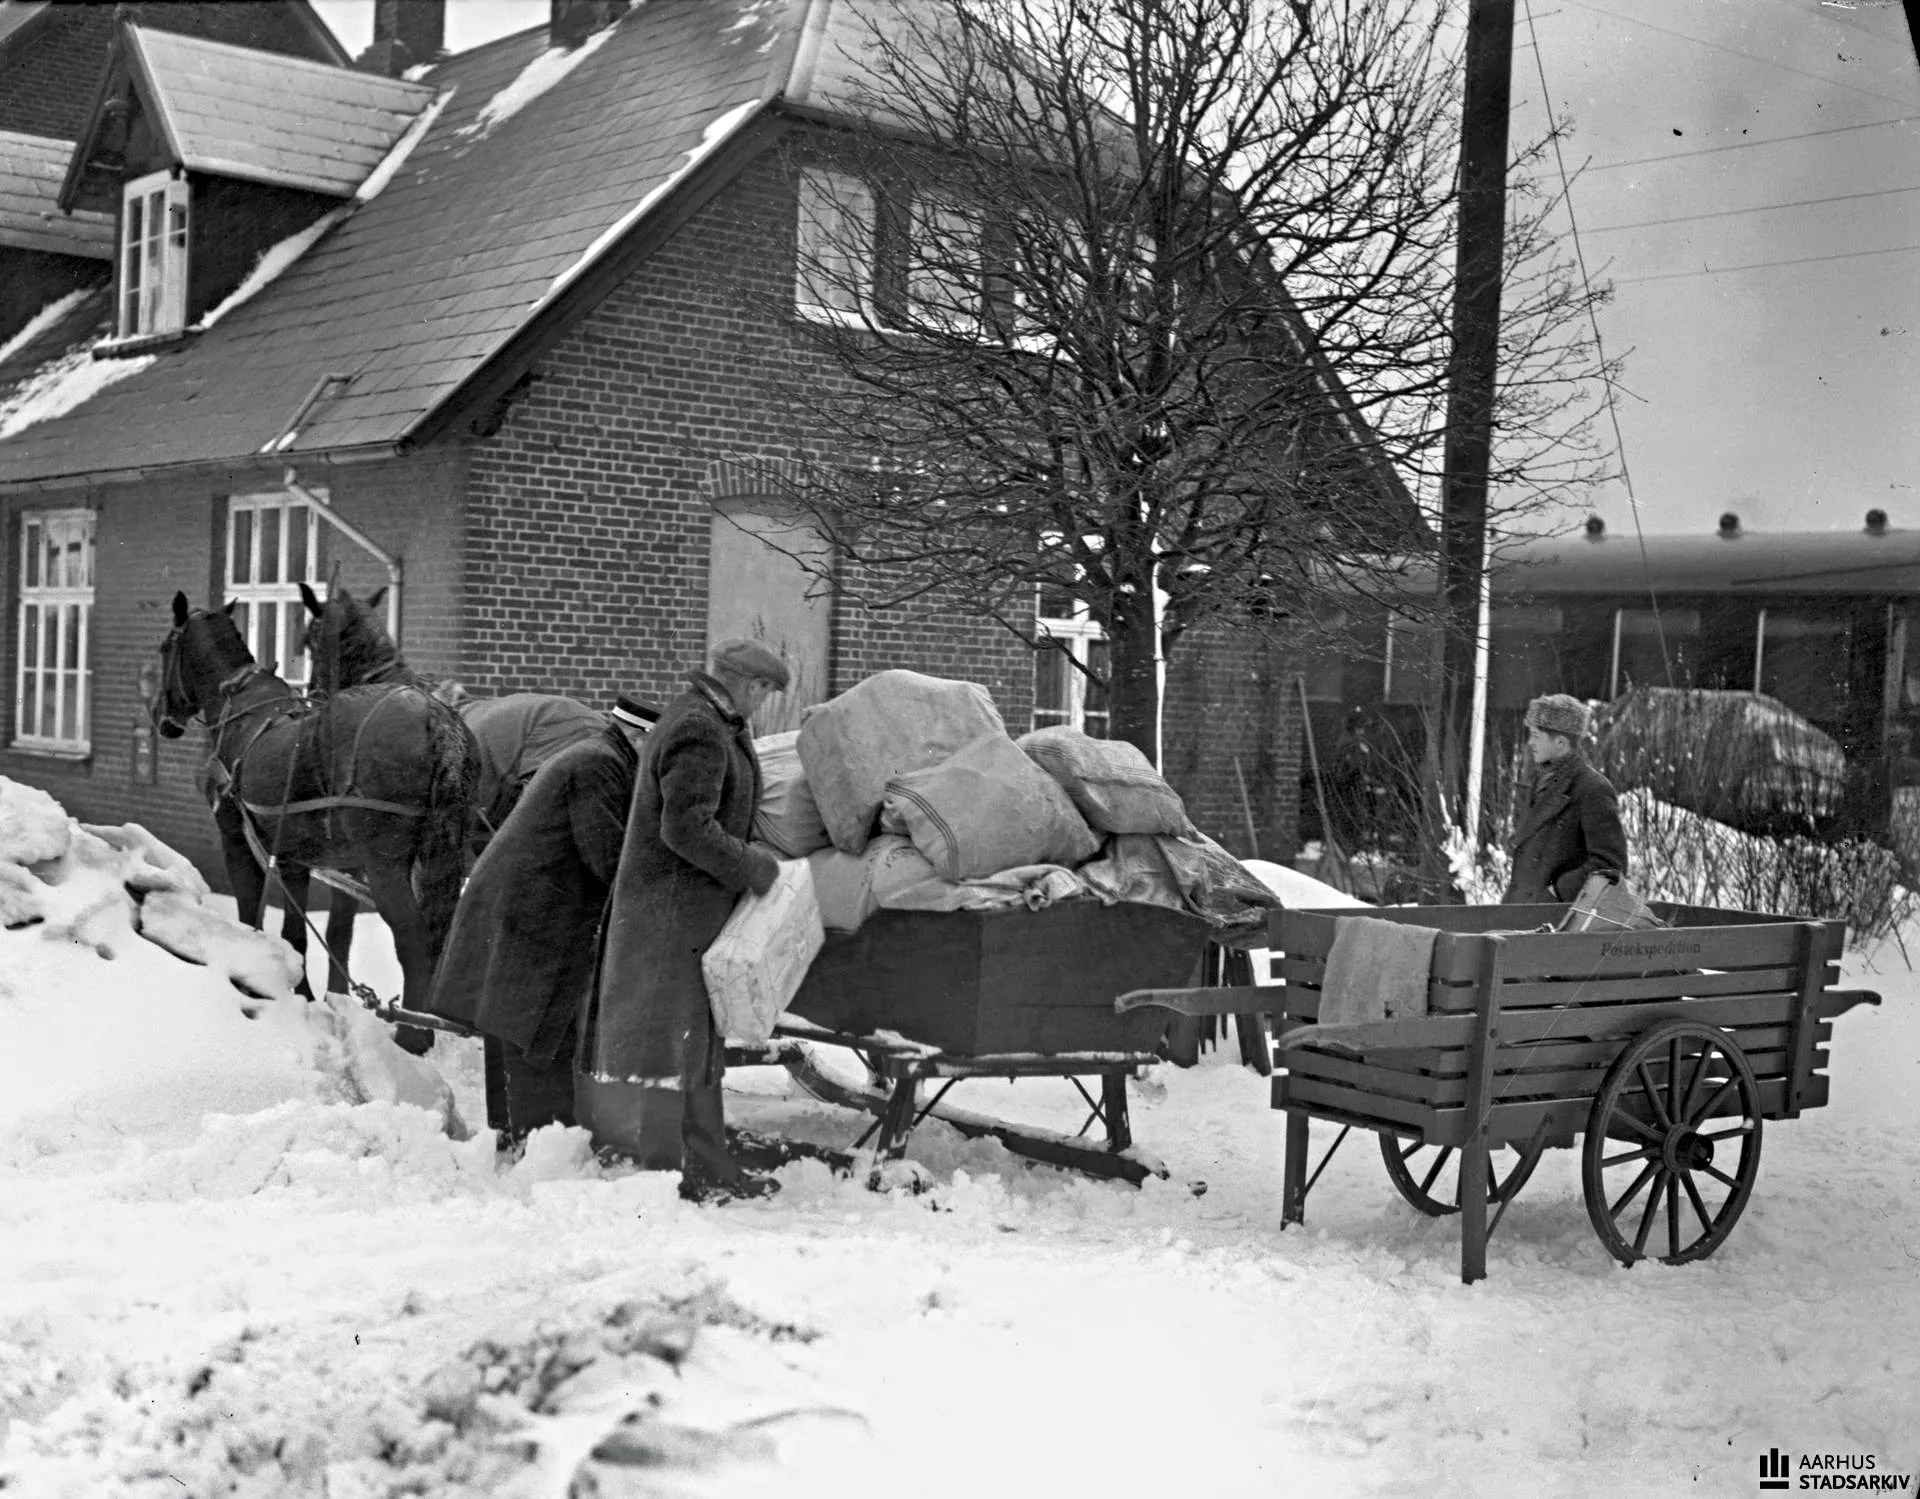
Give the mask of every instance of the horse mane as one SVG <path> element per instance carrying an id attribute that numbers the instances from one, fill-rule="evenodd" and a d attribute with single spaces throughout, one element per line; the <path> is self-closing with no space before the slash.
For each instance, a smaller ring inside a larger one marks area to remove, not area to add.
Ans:
<path id="1" fill-rule="evenodd" d="M 343 590 L 328 600 L 320 620 L 321 628 L 309 647 L 316 663 L 328 659 L 337 672 L 337 684 L 342 687 L 374 682 L 398 682 L 416 686 L 431 686 L 430 682 L 410 668 L 390 635 L 365 603 Z"/>

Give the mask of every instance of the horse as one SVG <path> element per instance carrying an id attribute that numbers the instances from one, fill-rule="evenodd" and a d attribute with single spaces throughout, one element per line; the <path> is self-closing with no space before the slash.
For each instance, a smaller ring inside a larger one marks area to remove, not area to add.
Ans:
<path id="1" fill-rule="evenodd" d="M 363 602 L 343 588 L 335 588 L 324 605 L 306 583 L 299 585 L 310 617 L 305 639 L 315 693 L 368 684 L 399 683 L 421 689 L 452 706 L 474 734 L 480 752 L 480 778 L 475 801 L 477 815 L 469 831 L 475 856 L 504 821 L 536 770 L 562 748 L 604 730 L 608 716 L 572 698 L 553 694 L 518 693 L 496 698 L 470 697 L 458 683 L 440 682 L 417 673 L 407 663 L 375 613 L 387 590 L 382 587 Z"/>
<path id="2" fill-rule="evenodd" d="M 159 735 L 176 740 L 197 717 L 212 735 L 208 790 L 241 920 L 257 929 L 263 924 L 266 865 L 273 863 L 288 900 L 282 935 L 297 952 L 306 950 L 304 918 L 312 870 L 362 877 L 393 936 L 404 977 L 403 1006 L 423 1010 L 465 873 L 463 851 L 478 772 L 478 748 L 457 714 L 422 691 L 400 685 L 361 687 L 310 703 L 255 660 L 230 617 L 232 610 L 191 609 L 184 593 L 175 593 L 172 628 L 160 648 L 163 686 L 152 711 Z M 432 1046 L 432 1031 L 402 1026 L 395 1039 L 417 1053 Z M 345 943 L 335 944 L 330 918 L 329 955 L 336 983 L 345 988 Z M 350 931 L 353 902 L 335 901 Z"/>

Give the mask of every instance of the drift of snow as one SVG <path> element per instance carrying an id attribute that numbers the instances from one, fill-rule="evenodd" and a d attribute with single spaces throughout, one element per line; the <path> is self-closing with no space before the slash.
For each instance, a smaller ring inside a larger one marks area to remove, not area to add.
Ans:
<path id="1" fill-rule="evenodd" d="M 1460 1285 L 1458 1219 L 1428 1219 L 1398 1199 L 1365 1132 L 1350 1137 L 1313 1189 L 1305 1226 L 1279 1231 L 1283 1121 L 1230 1042 L 1187 1071 L 1158 1066 L 1130 1086 L 1135 1139 L 1173 1173 L 1135 1188 L 1034 1166 L 927 1119 L 878 1194 L 807 1159 L 781 1169 L 777 1198 L 716 1208 L 681 1203 L 674 1176 L 598 1165 L 581 1130 L 538 1131 L 521 1159 L 495 1158 L 490 1132 L 457 1142 L 426 1109 L 348 1100 L 328 1047 L 345 1012 L 274 999 L 250 1022 L 227 979 L 124 936 L 112 961 L 84 941 L 46 939 L 48 922 L 0 936 L 0 1110 L 0 1245 L 0 1490 L 41 1499 L 156 1499 L 162 1495 L 601 1499 L 627 1495 L 836 1496 L 892 1487 L 917 1496 L 1423 1495 L 1747 1495 L 1770 1448 L 1912 1475 L 1920 1465 L 1920 984 L 1893 947 L 1848 955 L 1843 983 L 1880 988 L 1887 1002 L 1833 1022 L 1830 1104 L 1765 1127 L 1759 1185 L 1727 1243 L 1701 1264 L 1617 1266 L 1593 1238 L 1573 1154 L 1550 1151 L 1489 1242 L 1489 1279 Z M 92 848 L 47 800 L 6 794 L 0 833 L 24 875 L 75 906 L 132 899 L 72 851 Z M 811 1101 L 777 1068 L 728 1073 L 731 1121 L 845 1149 L 867 1121 Z M 1062 1079 L 964 1081 L 953 1104 L 1070 1135 L 1087 1107 Z M 428 1059 L 472 1117 L 483 1085 L 478 1046 L 442 1037 Z M 366 917 L 354 953 L 357 976 L 386 991 L 399 977 L 384 927 Z M 101 845 L 158 880 L 170 865 L 156 846 L 131 833 Z M 1314 906 L 1336 902 L 1278 867 L 1254 868 Z M 821 1066 L 858 1083 L 846 1054 L 823 1049 Z M 61 1107 L 17 1107 L 22 1086 Z M 1335 1135 L 1315 1126 L 1314 1161 Z"/>
<path id="2" fill-rule="evenodd" d="M 462 130 L 463 135 L 479 138 L 486 135 L 555 86 L 609 40 L 615 28 L 610 25 L 598 31 L 574 48 L 551 46 L 531 60 L 511 82 L 492 96 L 481 108 L 474 121 Z"/>
<path id="3" fill-rule="evenodd" d="M 112 385 L 146 369 L 156 357 L 152 354 L 94 360 L 91 344 L 83 344 L 44 365 L 0 402 L 0 439 L 7 439 L 37 424 L 61 416 Z"/>
<path id="4" fill-rule="evenodd" d="M 387 187 L 453 96 L 455 89 L 447 89 L 438 93 L 412 122 L 383 159 L 355 191 L 355 202 L 364 203 L 379 195 Z"/>
<path id="5" fill-rule="evenodd" d="M 217 305 L 204 314 L 197 325 L 201 329 L 211 328 L 234 309 L 252 299 L 256 294 L 274 281 L 320 239 L 351 212 L 351 206 L 342 206 L 329 211 L 311 224 L 262 251 L 244 279 Z"/>
<path id="6" fill-rule="evenodd" d="M 26 324 L 0 346 L 0 363 L 5 361 L 74 309 L 89 293 L 85 287 L 64 294 L 43 306 Z"/>

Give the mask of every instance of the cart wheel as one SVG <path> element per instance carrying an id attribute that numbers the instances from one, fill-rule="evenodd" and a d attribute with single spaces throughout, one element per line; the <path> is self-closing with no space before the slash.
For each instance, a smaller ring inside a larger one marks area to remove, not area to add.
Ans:
<path id="1" fill-rule="evenodd" d="M 1459 1149 L 1451 1146 L 1428 1146 L 1383 1133 L 1377 1137 L 1387 1174 L 1400 1195 L 1420 1212 L 1437 1218 L 1459 1212 Z M 1499 1203 L 1516 1194 L 1531 1175 L 1545 1147 L 1537 1146 L 1530 1151 L 1504 1144 L 1492 1150 L 1488 1172 L 1489 1202 Z"/>
<path id="2" fill-rule="evenodd" d="M 1629 1265 L 1647 1256 L 1649 1239 L 1662 1215 L 1666 1222 L 1664 1263 L 1675 1264 L 1706 1258 L 1724 1241 L 1745 1207 L 1757 1175 L 1762 1129 L 1756 1080 L 1741 1047 L 1723 1031 L 1697 1021 L 1675 1020 L 1653 1027 L 1630 1044 L 1615 1061 L 1591 1107 L 1582 1153 L 1582 1180 L 1588 1212 L 1597 1235 L 1613 1257 Z"/>

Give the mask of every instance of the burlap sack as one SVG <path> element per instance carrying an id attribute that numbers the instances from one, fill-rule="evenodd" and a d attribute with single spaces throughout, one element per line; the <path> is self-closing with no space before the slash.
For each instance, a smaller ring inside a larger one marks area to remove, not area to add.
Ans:
<path id="1" fill-rule="evenodd" d="M 936 765 L 968 742 L 988 733 L 1004 734 L 1004 724 L 990 694 L 978 684 L 933 677 L 905 670 L 890 670 L 868 678 L 834 699 L 806 710 L 796 744 L 800 761 L 833 845 L 846 853 L 862 853 L 872 833 L 890 778 Z"/>
<path id="2" fill-rule="evenodd" d="M 1097 739 L 1064 724 L 1032 731 L 1016 740 L 1017 745 L 1064 789 L 1088 825 L 1097 832 L 1117 834 L 1135 833 L 1192 836 L 1197 832 L 1178 793 L 1159 775 L 1143 752 L 1127 741 Z"/>
<path id="3" fill-rule="evenodd" d="M 798 730 L 755 739 L 754 746 L 762 772 L 761 794 L 752 825 L 751 836 L 789 858 L 802 858 L 831 845 L 827 830 L 801 764 L 797 749 Z"/>
<path id="4" fill-rule="evenodd" d="M 1001 731 L 980 735 L 934 767 L 896 776 L 887 783 L 880 821 L 884 830 L 906 834 L 939 876 L 955 882 L 1022 865 L 1047 864 L 1075 865 L 1093 856 L 1100 844 L 1059 785 Z"/>

